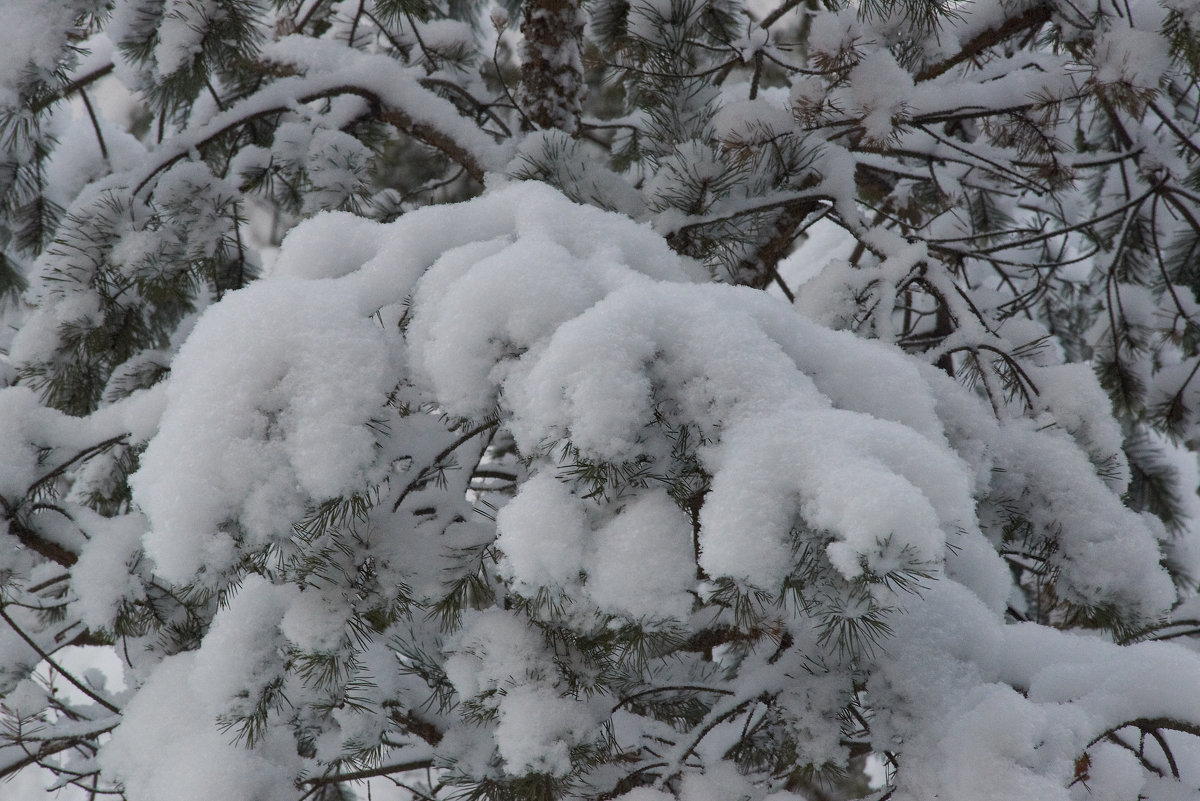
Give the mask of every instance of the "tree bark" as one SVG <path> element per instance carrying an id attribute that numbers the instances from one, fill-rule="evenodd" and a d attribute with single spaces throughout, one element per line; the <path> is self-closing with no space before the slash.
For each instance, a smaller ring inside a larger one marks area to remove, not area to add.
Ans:
<path id="1" fill-rule="evenodd" d="M 577 0 L 529 0 L 523 5 L 521 28 L 524 38 L 520 100 L 525 116 L 534 127 L 540 129 L 560 129 L 574 136 L 578 133 L 581 110 L 585 89 L 581 56 L 581 44 L 584 18 Z"/>

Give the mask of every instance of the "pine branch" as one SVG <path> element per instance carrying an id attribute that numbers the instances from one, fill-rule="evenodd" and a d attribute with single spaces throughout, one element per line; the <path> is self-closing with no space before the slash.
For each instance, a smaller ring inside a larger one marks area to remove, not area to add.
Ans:
<path id="1" fill-rule="evenodd" d="M 421 770 L 434 767 L 436 762 L 431 758 L 422 758 L 404 762 L 384 764 L 379 767 L 329 775 L 302 781 L 300 785 L 312 788 L 318 788 L 323 786 L 345 782 L 352 782 L 399 773 Z"/>
<path id="2" fill-rule="evenodd" d="M 15 623 L 5 610 L 4 604 L 0 604 L 0 619 L 4 620 L 15 633 L 31 647 L 39 656 L 43 660 L 68 681 L 87 696 L 114 714 L 121 715 L 121 710 L 109 701 L 99 695 L 76 678 L 53 659 L 49 653 L 42 648 L 20 627 Z"/>
<path id="3" fill-rule="evenodd" d="M 115 67 L 113 63 L 109 63 L 75 79 L 42 98 L 32 105 L 31 110 L 34 114 L 38 114 L 64 98 L 113 73 Z"/>
<path id="4" fill-rule="evenodd" d="M 975 58 L 988 49 L 1024 32 L 1038 28 L 1051 20 L 1054 8 L 1049 4 L 1038 2 L 1018 15 L 1006 17 L 999 26 L 985 30 L 963 44 L 957 53 L 936 63 L 925 66 L 913 79 L 917 84 L 937 77 L 961 63 Z"/>
<path id="5" fill-rule="evenodd" d="M 63 475 L 74 465 L 105 451 L 115 445 L 127 441 L 129 433 L 122 433 L 80 451 L 70 459 L 56 467 L 32 482 L 28 492 L 33 493 L 46 486 Z"/>
<path id="6" fill-rule="evenodd" d="M 64 567 L 71 568 L 78 560 L 78 555 L 61 545 L 46 539 L 23 523 L 16 513 L 16 509 L 4 498 L 0 496 L 0 506 L 7 521 L 9 532 L 15 535 L 21 544 L 42 556 Z"/>
<path id="7" fill-rule="evenodd" d="M 25 755 L 11 762 L 5 763 L 0 763 L 0 779 L 7 779 L 14 776 L 24 769 L 36 765 L 42 765 L 48 758 L 69 750 L 76 749 L 83 745 L 94 746 L 94 742 L 86 737 L 67 737 L 42 742 L 35 751 L 23 750 Z M 96 735 L 107 733 L 116 727 L 115 723 Z"/>
<path id="8" fill-rule="evenodd" d="M 486 171 L 476 152 L 454 138 L 453 134 L 427 122 L 416 120 L 403 109 L 391 107 L 371 88 L 358 84 L 349 83 L 337 74 L 306 79 L 287 78 L 269 85 L 258 95 L 253 95 L 199 127 L 182 133 L 166 142 L 158 154 L 152 154 L 152 166 L 142 171 L 133 185 L 133 194 L 138 195 L 160 174 L 195 151 L 204 148 L 235 130 L 252 122 L 287 112 L 297 106 L 345 95 L 357 96 L 367 101 L 374 116 L 413 138 L 441 151 L 464 168 L 471 177 L 481 182 Z M 294 95 L 281 91 L 281 85 L 297 87 Z M 433 93 L 421 89 L 439 103 L 449 103 Z"/>
<path id="9" fill-rule="evenodd" d="M 499 425 L 498 421 L 491 421 L 476 426 L 458 437 L 438 454 L 434 458 L 428 465 L 424 466 L 415 478 L 406 485 L 393 505 L 392 511 L 396 512 L 404 500 L 414 491 L 424 486 L 442 467 L 446 459 L 456 450 L 471 439 L 484 432 L 495 428 Z"/>

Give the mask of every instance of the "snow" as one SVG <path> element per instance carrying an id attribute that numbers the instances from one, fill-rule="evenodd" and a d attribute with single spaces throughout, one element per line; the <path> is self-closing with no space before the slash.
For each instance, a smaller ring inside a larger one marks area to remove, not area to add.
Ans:
<path id="1" fill-rule="evenodd" d="M 512 775 L 539 773 L 562 777 L 570 773 L 572 766 L 568 748 L 590 731 L 594 721 L 576 703 L 548 689 L 528 686 L 516 686 L 507 691 L 500 702 L 499 721 L 495 733 L 498 750 L 505 763 L 506 772 Z"/>
<path id="2" fill-rule="evenodd" d="M 256 698 L 261 685 L 260 675 L 270 672 L 279 657 L 280 637 L 279 620 L 297 594 L 293 586 L 276 587 L 259 576 L 251 575 L 243 581 L 216 616 L 202 648 L 196 652 L 188 682 L 198 698 L 217 710 L 242 694 Z"/>
<path id="3" fill-rule="evenodd" d="M 54 420 L 54 414 L 41 409 L 33 392 L 23 388 L 8 388 L 0 392 L 0 432 L 5 442 L 10 443 L 7 449 L 7 457 L 0 468 L 0 495 L 7 497 L 21 496 L 38 475 L 38 458 L 36 446 L 23 444 L 31 439 L 37 440 L 40 436 L 29 431 L 32 422 Z"/>
<path id="4" fill-rule="evenodd" d="M 98 120 L 108 159 L 102 155 L 96 133 L 84 109 L 80 108 L 55 115 L 53 127 L 57 130 L 58 143 L 46 167 L 46 182 L 52 188 L 53 200 L 66 208 L 86 184 L 103 176 L 111 169 L 131 169 L 146 153 L 144 146 L 124 130 L 110 123 L 103 116 Z"/>
<path id="5" fill-rule="evenodd" d="M 1012 498 L 1027 493 L 1029 518 L 1037 531 L 1055 531 L 1059 545 L 1056 561 L 1061 567 L 1060 590 L 1073 600 L 1088 604 L 1099 603 L 1102 597 L 1129 608 L 1145 619 L 1155 619 L 1169 606 L 1176 594 L 1168 576 L 1162 571 L 1156 536 L 1137 514 L 1123 505 L 1113 491 L 1092 479 L 1092 467 L 1080 450 L 1061 439 L 1035 435 L 1032 428 L 1015 422 L 1007 427 L 1003 443 L 998 443 L 1007 472 L 995 474 L 992 490 L 1002 497 Z"/>
<path id="6" fill-rule="evenodd" d="M 102 748 L 97 760 L 102 768 L 123 784 L 129 797 L 146 799 L 168 797 L 189 801 L 224 801 L 233 797 L 252 797 L 268 801 L 281 801 L 294 797 L 293 779 L 299 767 L 294 747 L 276 732 L 263 747 L 252 750 L 235 745 L 213 724 L 217 710 L 191 685 L 198 656 L 189 652 L 172 657 L 163 662 L 125 708 L 122 724 Z M 172 715 L 162 715 L 163 709 L 171 709 Z"/>
<path id="7" fill-rule="evenodd" d="M 908 71 L 901 68 L 887 50 L 880 50 L 859 62 L 850 73 L 849 80 L 855 111 L 861 115 L 860 121 L 867 141 L 883 143 L 893 136 L 898 121 L 906 112 L 905 98 L 911 94 L 913 86 L 912 78 Z"/>
<path id="8" fill-rule="evenodd" d="M 1167 71 L 1169 55 L 1159 46 L 1160 38 L 1157 31 L 1114 26 L 1101 37 L 1096 46 L 1096 69 L 1093 79 L 1099 85 L 1121 83 L 1136 89 L 1158 90 L 1161 77 Z"/>
<path id="9" fill-rule="evenodd" d="M 218 14 L 217 0 L 167 0 L 162 11 L 162 22 L 158 30 L 158 41 L 153 52 L 159 74 L 169 77 L 191 62 L 200 53 L 204 38 L 209 27 Z"/>
<path id="10" fill-rule="evenodd" d="M 115 616 L 120 604 L 127 600 L 138 600 L 142 595 L 142 588 L 132 568 L 138 559 L 142 535 L 145 529 L 145 519 L 137 513 L 107 519 L 84 509 L 75 513 L 84 518 L 78 521 L 92 533 L 91 539 L 70 571 L 71 585 L 78 597 L 76 609 L 83 624 L 94 629 L 103 629 Z"/>
<path id="11" fill-rule="evenodd" d="M 588 121 L 617 127 L 638 152 L 628 167 L 598 146 L 611 130 L 521 132 L 517 111 L 493 97 L 516 34 L 510 30 L 489 65 L 468 19 L 395 20 L 396 42 L 355 2 L 289 4 L 260 20 L 265 47 L 248 94 L 217 99 L 206 94 L 133 136 L 163 80 L 184 77 L 227 5 L 222 0 L 118 0 L 103 33 L 74 31 L 95 0 L 0 2 L 0 107 L 18 108 L 39 83 L 80 76 L 114 59 L 113 83 L 93 86 L 107 156 L 78 98 L 40 116 L 45 145 L 57 144 L 36 180 L 71 215 L 56 244 L 21 266 L 31 291 L 6 307 L 0 386 L 0 685 L 6 714 L 42 715 L 47 738 L 115 726 L 96 738 L 104 779 L 120 782 L 129 801 L 296 800 L 305 780 L 375 759 L 430 766 L 431 775 L 469 794 L 481 783 L 550 776 L 568 792 L 625 801 L 804 801 L 774 765 L 733 764 L 749 737 L 787 749 L 785 768 L 846 765 L 853 750 L 896 754 L 899 769 L 875 790 L 893 801 L 1117 801 L 1192 797 L 1200 751 L 1200 658 L 1192 643 L 1132 642 L 1192 626 L 1200 503 L 1192 415 L 1179 444 L 1151 438 L 1178 476 L 1184 520 L 1170 530 L 1122 496 L 1131 484 L 1133 413 L 1118 418 L 1087 360 L 1110 346 L 1113 303 L 1146 346 L 1130 356 L 1157 404 L 1181 388 L 1189 405 L 1194 307 L 1182 277 L 1127 275 L 1096 289 L 1118 255 L 1099 220 L 1122 232 L 1139 213 L 1164 252 L 1179 244 L 1193 156 L 1148 98 L 1184 121 L 1192 91 L 1163 41 L 1167 7 L 1196 19 L 1187 4 L 1134 0 L 1097 10 L 1086 26 L 1068 3 L 1053 7 L 1062 48 L 1025 33 L 921 77 L 1032 4 L 959 2 L 929 31 L 914 31 L 902 8 L 801 10 L 811 24 L 804 49 L 752 22 L 708 54 L 681 39 L 699 76 L 665 111 L 644 93 L 653 71 L 627 79 L 621 114 Z M 752 210 L 810 201 L 825 221 L 807 230 L 807 242 L 778 266 L 797 301 L 713 281 L 728 236 L 703 262 L 677 255 L 664 236 L 730 230 Z M 118 363 L 98 367 L 98 412 L 69 417 L 36 396 L 38 370 L 76 369 L 68 340 L 127 313 L 171 317 Z M 711 40 L 706 13 L 742 6 L 639 0 L 628 8 L 629 51 L 604 55 L 652 66 L 679 28 Z M 434 144 L 468 176 L 427 193 L 432 198 L 482 192 L 464 203 L 416 209 L 375 160 Z M 270 274 L 243 289 L 209 285 L 209 263 L 303 220 L 284 239 Z M 1133 721 L 1177 720 L 1183 731 L 1167 731 L 1185 779 L 1119 745 Z M 968 354 L 1017 354 L 1028 393 L 963 379 Z M 978 236 L 966 205 L 982 191 L 1025 234 Z M 248 177 L 299 181 L 299 202 L 254 213 Z M 88 695 L 48 690 L 52 669 L 39 648 L 121 707 L 119 721 Z M 121 661 L 106 683 L 66 646 L 84 628 Z M 789 86 L 761 87 L 748 101 L 750 67 L 757 58 L 801 60 Z M 464 70 L 422 63 L 417 40 L 478 58 Z M 805 154 L 806 167 L 774 172 L 735 153 Z M 153 307 L 150 276 L 183 288 L 177 308 Z M 238 722 L 264 704 L 262 737 L 240 742 Z M 389 197 L 394 223 L 367 220 L 372 198 Z M 161 383 L 125 397 L 138 371 L 162 371 Z M 1040 307 L 1009 317 L 1015 295 L 1033 287 Z M 1046 152 L 1005 137 L 1035 123 Z M 538 53 L 583 75 L 576 52 Z M 319 512 L 356 502 L 343 519 L 314 524 Z M 119 498 L 103 515 L 88 506 L 91 492 Z M 119 500 L 124 471 L 136 462 L 131 501 Z M 133 64 L 130 43 L 150 43 L 149 59 Z M 1086 616 L 1115 615 L 1122 625 L 1099 629 Z M 25 168 L 29 142 L 5 161 Z M 63 45 L 81 40 L 93 53 L 74 56 Z M 1077 260 L 1043 265 L 1055 248 Z"/>
<path id="12" fill-rule="evenodd" d="M 340 131 L 332 130 L 321 130 L 312 137 L 306 162 L 307 174 L 313 190 L 306 198 L 305 212 L 310 213 L 320 210 L 340 207 L 352 203 L 353 199 L 365 182 L 366 167 L 371 157 L 370 151 L 357 139 Z"/>
<path id="13" fill-rule="evenodd" d="M 596 531 L 593 548 L 585 564 L 588 572 L 586 591 L 600 609 L 627 615 L 634 619 L 686 619 L 691 607 L 692 596 L 688 593 L 696 583 L 691 538 L 691 522 L 666 493 L 656 492 L 637 498 Z"/>
<path id="14" fill-rule="evenodd" d="M 376 255 L 381 247 L 380 226 L 376 222 L 348 212 L 326 211 L 316 214 L 289 235 L 284 242 L 277 257 L 278 268 L 273 273 L 279 276 L 290 276 L 302 279 L 337 278 L 357 269 Z M 337 241 L 339 246 L 334 252 L 324 246 L 331 241 Z"/>
<path id="15" fill-rule="evenodd" d="M 1128 471 L 1123 452 L 1123 436 L 1118 423 L 1111 416 L 1111 402 L 1098 385 L 1086 379 L 1091 366 L 1084 364 L 1061 364 L 1031 369 L 1031 376 L 1039 390 L 1039 399 L 1051 412 L 1056 423 L 1070 433 L 1086 451 L 1095 464 L 1105 466 L 1105 476 L 1116 493 L 1124 492 L 1128 483 Z"/>
<path id="16" fill-rule="evenodd" d="M 757 137 L 766 140 L 791 130 L 794 121 L 787 106 L 764 99 L 731 102 L 724 105 L 714 116 L 711 122 L 714 134 L 723 141 L 736 140 L 746 140 L 753 142 Z"/>
<path id="17" fill-rule="evenodd" d="M 499 688 L 507 682 L 537 676 L 544 670 L 541 661 L 543 647 L 527 624 L 498 610 L 489 610 L 464 616 L 462 628 L 446 646 L 446 650 L 450 655 L 444 663 L 447 679 L 461 698 L 472 698 Z"/>
<path id="18" fill-rule="evenodd" d="M 561 776 L 570 771 L 568 748 L 590 735 L 595 722 L 593 713 L 555 688 L 546 668 L 547 655 L 540 640 L 528 626 L 497 610 L 466 616 L 462 630 L 447 647 L 451 655 L 445 662 L 447 677 L 462 698 L 475 698 L 496 712 L 497 722 L 491 734 L 509 775 L 521 775 L 532 771 Z"/>
<path id="19" fill-rule="evenodd" d="M 495 195 L 485 204 L 480 202 L 481 218 L 489 221 L 468 244 L 448 247 L 417 286 L 408 344 L 413 367 L 451 413 L 476 418 L 490 413 L 499 379 L 503 379 L 506 360 L 520 355 L 563 324 L 598 302 L 609 288 L 639 272 L 650 277 L 689 277 L 689 269 L 667 254 L 663 241 L 641 226 L 623 226 L 618 236 L 614 218 L 597 211 L 581 209 L 573 224 L 565 224 L 563 199 L 551 196 L 544 187 L 527 190 L 510 188 L 507 202 Z M 507 236 L 491 238 L 485 232 L 508 217 L 520 238 L 514 242 Z"/>
<path id="20" fill-rule="evenodd" d="M 753 787 L 738 772 L 734 766 L 728 763 L 715 760 L 704 773 L 688 773 L 681 779 L 680 796 L 688 801 L 719 801 L 730 798 L 743 797 L 753 792 Z"/>
<path id="21" fill-rule="evenodd" d="M 852 48 L 863 34 L 854 9 L 846 9 L 836 13 L 813 15 L 807 43 L 813 52 L 825 58 L 834 59 Z"/>
<path id="22" fill-rule="evenodd" d="M 91 0 L 9 0 L 0 7 L 0 30 L 5 31 L 5 45 L 0 56 L 0 107 L 14 108 L 20 105 L 21 85 L 31 74 L 43 79 L 55 70 L 64 43 L 73 30 L 75 17 L 78 11 L 98 5 Z"/>
<path id="23" fill-rule="evenodd" d="M 283 79 L 255 96 L 247 111 L 263 103 L 276 104 L 288 98 L 316 94 L 334 87 L 361 85 L 409 118 L 427 124 L 456 142 L 470 153 L 485 169 L 500 170 L 512 154 L 472 123 L 459 115 L 452 104 L 419 85 L 412 70 L 404 69 L 393 59 L 380 55 L 367 55 L 345 48 L 343 43 L 315 41 L 310 37 L 292 36 L 272 43 L 264 48 L 263 55 L 268 60 L 312 70 L 316 73 L 303 79 Z M 214 127 L 223 121 L 219 115 L 204 128 Z"/>
<path id="24" fill-rule="evenodd" d="M 592 535 L 582 500 L 572 495 L 564 484 L 550 475 L 540 473 L 528 479 L 514 499 L 503 508 L 497 517 L 497 546 L 505 555 L 503 566 L 518 591 L 534 594 L 540 586 L 570 588 L 576 584 L 585 565 L 585 550 Z"/>
<path id="25" fill-rule="evenodd" d="M 817 411 L 765 417 L 729 433 L 730 444 L 717 449 L 712 493 L 702 513 L 702 566 L 714 575 L 731 575 L 761 587 L 776 587 L 790 570 L 789 535 L 798 513 L 806 526 L 833 532 L 838 540 L 829 546 L 830 558 L 846 578 L 858 577 L 864 565 L 883 573 L 900 552 L 916 563 L 938 562 L 945 535 L 938 524 L 969 525 L 970 491 L 955 457 L 912 434 L 910 430 L 871 418 L 838 411 Z M 762 532 L 749 542 L 742 532 Z"/>
<path id="26" fill-rule="evenodd" d="M 895 633 L 874 656 L 867 693 L 882 706 L 875 737 L 900 737 L 921 765 L 902 771 L 898 798 L 943 793 L 988 800 L 1017 787 L 1034 797 L 1067 799 L 1073 761 L 1096 731 L 1155 708 L 1157 694 L 1119 695 L 1126 658 L 1163 677 L 1192 669 L 1192 653 L 1153 646 L 1126 649 L 1064 633 L 1032 645 L 1043 628 L 1006 626 L 1001 615 L 1015 592 L 988 509 L 1007 502 L 1026 516 L 1037 536 L 1056 537 L 1060 594 L 1081 604 L 1111 600 L 1138 619 L 1152 620 L 1171 604 L 1175 591 L 1160 564 L 1157 536 L 1092 469 L 1120 439 L 1089 370 L 1046 363 L 1032 374 L 1046 386 L 1038 420 L 996 419 L 986 402 L 888 346 L 823 328 L 763 292 L 694 283 L 695 267 L 674 255 L 643 225 L 577 206 L 541 185 L 500 182 L 466 205 L 418 211 L 385 226 L 325 213 L 302 225 L 285 241 L 276 273 L 208 309 L 173 364 L 162 422 L 132 483 L 151 527 L 144 540 L 158 573 L 177 582 L 229 570 L 239 552 L 294 547 L 288 525 L 314 503 L 414 469 L 378 465 L 396 453 L 424 465 L 451 435 L 432 414 L 398 418 L 394 433 L 413 437 L 399 450 L 369 433 L 395 387 L 455 418 L 497 416 L 529 459 L 530 476 L 497 514 L 495 529 L 459 521 L 387 534 L 378 558 L 425 565 L 450 543 L 493 543 L 495 567 L 508 592 L 536 601 L 529 619 L 499 607 L 465 611 L 438 646 L 452 697 L 478 711 L 480 732 L 448 737 L 442 753 L 483 766 L 492 751 L 508 775 L 570 773 L 572 748 L 591 740 L 612 708 L 571 694 L 538 627 L 564 618 L 587 627 L 606 617 L 682 627 L 716 579 L 775 593 L 794 571 L 797 547 L 816 545 L 838 582 L 829 602 L 849 619 L 882 606 Z M 214 709 L 270 678 L 285 646 L 323 652 L 343 647 L 349 599 L 315 586 L 298 593 L 251 577 L 234 595 L 184 672 L 195 703 Z M 696 461 L 711 477 L 695 536 L 690 516 L 653 480 L 593 496 L 560 454 L 564 442 L 578 458 L 615 461 L 637 455 L 653 467 L 673 458 L 668 431 L 694 426 Z M 714 727 L 699 751 L 710 765 L 683 785 L 688 801 L 743 781 L 718 764 L 743 723 L 735 718 Z M 834 674 L 792 688 L 788 703 L 812 730 L 847 689 Z M 347 738 L 379 731 L 367 718 L 339 711 L 319 743 L 321 754 L 335 754 Z M 897 594 L 881 583 L 857 596 L 854 581 L 909 571 L 928 576 L 915 594 Z M 764 667 L 739 679 L 746 698 L 794 680 Z M 1133 786 L 1128 766 L 1109 753 L 1095 757 L 1119 789 Z M 796 650 L 779 661 L 789 669 L 821 639 L 798 624 Z M 841 745 L 813 735 L 805 746 L 834 759 Z M 437 593 L 437 581 L 412 573 L 417 594 Z M 890 270 L 907 269 L 913 255 L 899 249 Z M 116 736 L 113 769 L 129 769 Z M 436 513 L 442 488 L 422 489 Z"/>
<path id="27" fill-rule="evenodd" d="M 302 650 L 309 652 L 333 652 L 340 645 L 345 634 L 345 621 L 349 613 L 348 605 L 340 598 L 331 598 L 330 594 L 315 587 L 307 587 L 292 598 L 280 621 L 280 631 L 288 640 Z"/>
<path id="28" fill-rule="evenodd" d="M 141 469 L 130 479 L 152 527 L 144 543 L 162 576 L 182 582 L 203 567 L 217 575 L 232 566 L 231 534 L 224 524 L 236 518 L 259 545 L 288 540 L 291 522 L 303 516 L 305 494 L 324 500 L 363 486 L 374 449 L 374 437 L 366 425 L 379 410 L 390 386 L 388 374 L 392 359 L 379 324 L 362 315 L 351 300 L 335 301 L 322 283 L 281 278 L 270 285 L 256 285 L 232 294 L 201 320 L 175 360 L 160 431 L 141 459 Z M 347 406 L 342 386 L 375 386 Z"/>
<path id="29" fill-rule="evenodd" d="M 632 790 L 615 798 L 614 801 L 673 801 L 674 796 L 664 792 L 648 787 L 640 787 Z"/>

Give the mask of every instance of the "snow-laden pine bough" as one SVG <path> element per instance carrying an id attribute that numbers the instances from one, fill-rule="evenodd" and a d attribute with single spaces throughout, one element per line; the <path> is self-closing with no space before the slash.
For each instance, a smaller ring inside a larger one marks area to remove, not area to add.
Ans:
<path id="1" fill-rule="evenodd" d="M 844 773 L 870 755 L 888 767 L 874 798 L 1180 798 L 1200 786 L 1200 655 L 1155 638 L 1179 596 L 1165 569 L 1162 525 L 1125 507 L 1121 434 L 1089 368 L 1049 362 L 1029 370 L 1040 391 L 1037 415 L 997 420 L 988 401 L 898 349 L 817 325 L 783 301 L 750 289 L 715 285 L 646 226 L 571 202 L 539 183 L 498 184 L 473 202 L 420 210 L 386 226 L 341 213 L 319 215 L 288 236 L 272 275 L 226 297 L 199 318 L 164 382 L 83 419 L 45 410 L 20 386 L 0 391 L 0 422 L 7 451 L 0 495 L 19 498 L 74 460 L 102 461 L 120 441 L 147 443 L 131 482 L 139 512 L 100 518 L 73 493 L 13 512 L 9 525 L 28 520 L 30 580 L 70 586 L 55 607 L 69 637 L 143 614 L 192 643 L 180 651 L 155 628 L 110 630 L 126 667 L 126 690 L 57 670 L 77 687 L 55 697 L 30 678 L 5 688 L 6 770 L 34 760 L 98 777 L 133 801 L 145 799 L 312 799 L 341 781 L 387 775 L 427 796 L 461 793 L 490 798 L 793 799 L 817 776 Z M 5 671 L 48 659 L 55 646 L 29 637 L 47 595 L 36 587 L 3 596 Z M 58 544 L 80 554 L 61 569 L 49 551 Z"/>
<path id="2" fill-rule="evenodd" d="M 1196 720 L 1196 442 L 1200 440 L 1200 244 L 1200 7 L 1195 0 L 798 2 L 763 8 L 730 0 L 537 0 L 508 10 L 469 0 L 4 0 L 0 23 L 0 776 L 47 767 L 54 783 L 129 798 L 341 799 L 354 779 L 393 779 L 418 798 L 764 799 L 768 797 L 1168 799 L 1200 793 Z M 283 232 L 294 230 L 270 279 L 248 289 Z M 108 675 L 79 664 L 83 651 L 114 659 Z M 485 193 L 467 206 L 414 210 Z"/>

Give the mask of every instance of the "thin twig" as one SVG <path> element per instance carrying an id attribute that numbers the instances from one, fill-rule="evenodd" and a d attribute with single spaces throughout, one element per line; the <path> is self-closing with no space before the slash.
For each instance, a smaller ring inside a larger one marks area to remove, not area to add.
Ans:
<path id="1" fill-rule="evenodd" d="M 97 116 L 86 92 L 80 86 L 79 93 L 92 124 L 96 136 L 99 149 L 104 160 L 108 161 L 109 155 Z"/>
<path id="2" fill-rule="evenodd" d="M 12 629 L 23 640 L 45 661 L 68 681 L 86 695 L 114 714 L 121 715 L 120 709 L 93 691 L 64 669 L 58 663 L 12 620 L 5 610 L 4 606 L 0 604 L 0 616 Z"/>

